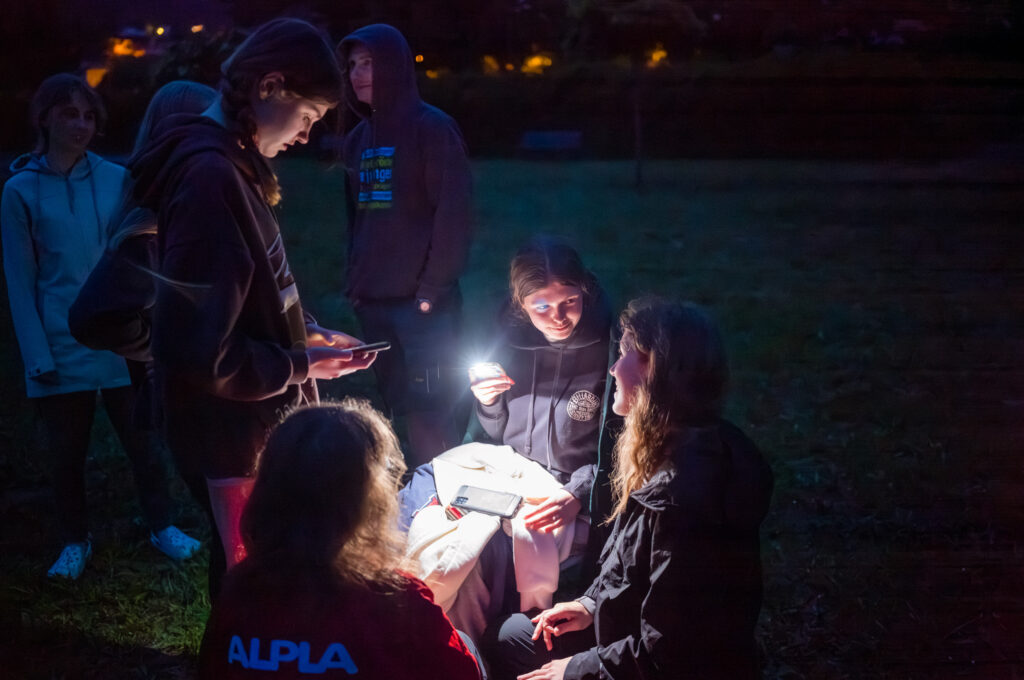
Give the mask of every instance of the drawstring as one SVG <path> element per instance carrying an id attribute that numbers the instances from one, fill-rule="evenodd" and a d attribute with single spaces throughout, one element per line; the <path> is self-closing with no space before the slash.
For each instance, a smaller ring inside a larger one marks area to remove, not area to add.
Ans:
<path id="1" fill-rule="evenodd" d="M 98 208 L 98 204 L 95 181 L 91 160 L 86 153 L 85 159 L 88 165 L 87 169 L 89 178 L 92 196 L 92 200 L 97 227 L 98 244 L 102 245 L 105 231 Z"/>
<path id="2" fill-rule="evenodd" d="M 547 466 L 549 470 L 554 469 L 551 456 L 553 440 L 553 424 L 555 415 L 556 403 L 558 396 L 558 391 L 563 354 L 564 356 L 565 344 L 559 348 L 555 374 L 550 396 L 547 426 Z"/>
<path id="3" fill-rule="evenodd" d="M 535 421 L 534 414 L 536 400 L 537 384 L 537 376 L 538 350 L 533 351 L 533 362 L 531 383 L 530 396 L 530 403 L 527 432 L 525 448 L 525 453 L 528 458 L 532 450 L 532 444 L 533 430 Z"/>

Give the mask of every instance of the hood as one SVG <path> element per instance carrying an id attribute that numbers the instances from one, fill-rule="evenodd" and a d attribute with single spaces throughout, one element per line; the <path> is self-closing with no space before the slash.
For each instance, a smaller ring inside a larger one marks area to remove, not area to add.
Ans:
<path id="1" fill-rule="evenodd" d="M 510 299 L 505 301 L 499 313 L 499 324 L 509 344 L 516 349 L 531 350 L 546 348 L 554 348 L 577 349 L 601 342 L 607 342 L 609 338 L 609 329 L 612 323 L 612 315 L 609 301 L 603 290 L 599 287 L 589 303 L 585 303 L 580 320 L 571 336 L 562 343 L 550 343 L 544 336 L 529 320 L 516 312 Z"/>
<path id="2" fill-rule="evenodd" d="M 173 183 L 186 159 L 201 152 L 214 151 L 226 156 L 248 179 L 264 189 L 264 193 L 276 183 L 273 173 L 265 158 L 256 151 L 243 148 L 239 145 L 237 137 L 211 118 L 202 115 L 188 114 L 170 115 L 157 127 L 153 141 L 129 160 L 129 167 L 135 183 L 134 197 L 138 204 L 158 212 L 161 197 L 169 185 Z"/>
<path id="3" fill-rule="evenodd" d="M 22 172 L 35 172 L 46 175 L 74 180 L 85 179 L 91 175 L 94 168 L 105 161 L 99 156 L 87 151 L 85 155 L 85 162 L 80 161 L 75 164 L 68 175 L 59 172 L 49 166 L 44 154 L 30 153 L 24 154 L 16 158 L 9 167 L 10 173 L 15 174 Z"/>
<path id="4" fill-rule="evenodd" d="M 363 119 L 373 114 L 387 116 L 419 102 L 419 96 L 411 49 L 403 35 L 395 28 L 386 24 L 373 24 L 361 28 L 343 38 L 339 46 L 340 59 L 346 70 L 350 52 L 355 44 L 364 44 L 371 54 L 373 62 L 373 109 L 357 100 L 346 71 L 345 84 L 345 99 L 351 109 Z"/>
<path id="5" fill-rule="evenodd" d="M 721 420 L 716 425 L 689 428 L 681 442 L 676 446 L 671 462 L 652 476 L 649 482 L 630 496 L 640 504 L 658 512 L 669 506 L 682 507 L 718 523 L 737 528 L 757 528 L 768 512 L 774 483 L 772 471 L 755 445 L 743 432 L 727 421 Z"/>

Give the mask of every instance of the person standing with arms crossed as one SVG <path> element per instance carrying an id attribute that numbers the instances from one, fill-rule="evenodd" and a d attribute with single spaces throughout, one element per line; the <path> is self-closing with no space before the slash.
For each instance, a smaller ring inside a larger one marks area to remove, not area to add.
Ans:
<path id="1" fill-rule="evenodd" d="M 387 24 L 376 24 L 357 29 L 338 45 L 339 60 L 346 71 L 345 98 L 348 109 L 362 119 L 346 137 L 343 152 L 350 203 L 346 295 L 352 303 L 367 341 L 390 340 L 393 350 L 381 354 L 375 365 L 379 388 L 389 411 L 405 419 L 412 466 L 423 463 L 461 442 L 462 434 L 454 408 L 464 382 L 464 371 L 455 367 L 462 307 L 458 279 L 465 266 L 472 234 L 472 179 L 464 141 L 457 124 L 444 112 L 423 102 L 418 93 L 411 50 L 402 33 Z"/>

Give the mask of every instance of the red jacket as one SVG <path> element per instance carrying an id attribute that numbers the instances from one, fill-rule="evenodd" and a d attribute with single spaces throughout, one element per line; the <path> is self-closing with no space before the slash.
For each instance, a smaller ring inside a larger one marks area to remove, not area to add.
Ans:
<path id="1" fill-rule="evenodd" d="M 256 567 L 245 562 L 229 573 L 207 625 L 200 654 L 200 677 L 209 680 L 308 678 L 420 679 L 479 680 L 477 664 L 441 609 L 433 601 L 431 592 L 420 580 L 410 579 L 406 587 L 394 593 L 333 582 L 314 570 L 288 570 L 284 579 L 281 571 Z"/>

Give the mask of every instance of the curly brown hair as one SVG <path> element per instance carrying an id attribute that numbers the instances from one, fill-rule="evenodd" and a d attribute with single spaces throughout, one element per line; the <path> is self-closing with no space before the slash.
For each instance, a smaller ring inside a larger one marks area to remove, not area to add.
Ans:
<path id="1" fill-rule="evenodd" d="M 298 565 L 326 567 L 342 582 L 370 587 L 400 587 L 406 580 L 398 571 L 403 568 L 403 539 L 397 527 L 398 504 L 397 493 L 406 468 L 397 439 L 388 421 L 366 401 L 348 398 L 341 402 L 302 407 L 292 412 L 274 429 L 260 458 L 256 481 L 241 520 L 241 530 L 249 559 Z"/>
<path id="2" fill-rule="evenodd" d="M 724 346 L 719 330 L 710 316 L 698 306 L 688 302 L 669 302 L 654 298 L 632 300 L 620 316 L 624 347 L 634 347 L 648 357 L 647 376 L 636 389 L 622 432 L 615 444 L 615 464 L 611 477 L 614 505 L 609 521 L 625 510 L 629 494 L 641 488 L 671 455 L 671 444 L 686 428 L 711 425 L 720 419 L 728 381 L 728 369 Z"/>

